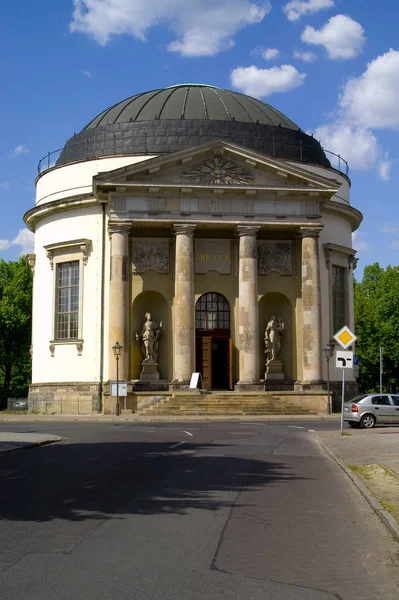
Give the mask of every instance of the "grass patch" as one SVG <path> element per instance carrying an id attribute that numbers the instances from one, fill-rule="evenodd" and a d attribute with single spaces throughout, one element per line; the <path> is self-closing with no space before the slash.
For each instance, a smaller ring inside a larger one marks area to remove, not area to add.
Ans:
<path id="1" fill-rule="evenodd" d="M 341 434 L 343 435 L 341 436 L 345 436 L 349 437 L 353 435 L 353 434 L 345 432 Z"/>
<path id="2" fill-rule="evenodd" d="M 364 466 L 360 465 L 348 465 L 351 471 L 352 471 L 358 476 L 367 480 L 371 480 L 372 477 L 370 473 L 370 467 L 367 465 Z"/>

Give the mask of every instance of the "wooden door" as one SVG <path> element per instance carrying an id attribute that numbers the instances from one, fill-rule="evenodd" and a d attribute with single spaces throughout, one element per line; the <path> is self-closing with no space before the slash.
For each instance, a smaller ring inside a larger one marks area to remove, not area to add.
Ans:
<path id="1" fill-rule="evenodd" d="M 228 350 L 228 369 L 229 389 L 233 391 L 233 343 L 231 338 L 229 339 Z"/>
<path id="2" fill-rule="evenodd" d="M 205 335 L 202 339 L 202 372 L 204 387 L 210 389 L 212 386 L 212 338 Z"/>

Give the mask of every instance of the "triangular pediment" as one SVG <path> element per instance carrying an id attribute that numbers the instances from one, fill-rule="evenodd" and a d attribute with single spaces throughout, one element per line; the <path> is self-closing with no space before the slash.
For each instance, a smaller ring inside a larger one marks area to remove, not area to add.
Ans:
<path id="1" fill-rule="evenodd" d="M 153 188 L 174 188 L 240 190 L 275 190 L 281 193 L 308 192 L 312 195 L 327 199 L 337 192 L 341 184 L 336 180 L 327 178 L 306 169 L 297 166 L 288 161 L 276 159 L 223 140 L 217 140 L 212 142 L 146 160 L 111 171 L 99 173 L 94 179 L 94 189 L 97 194 L 121 189 L 145 188 L 149 191 Z"/>

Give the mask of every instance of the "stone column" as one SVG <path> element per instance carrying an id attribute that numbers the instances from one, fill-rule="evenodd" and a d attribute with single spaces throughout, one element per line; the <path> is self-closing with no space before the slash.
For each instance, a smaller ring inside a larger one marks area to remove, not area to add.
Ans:
<path id="1" fill-rule="evenodd" d="M 119 361 L 119 380 L 127 380 L 129 375 L 129 267 L 128 255 L 129 253 L 129 235 L 130 225 L 111 225 L 109 227 L 109 231 L 111 243 L 111 255 L 110 276 L 109 299 L 109 376 L 110 380 L 116 380 L 116 361 L 111 347 L 118 341 L 123 347 Z"/>
<path id="2" fill-rule="evenodd" d="M 319 251 L 318 238 L 322 227 L 301 227 L 300 231 L 302 238 L 302 308 L 303 346 L 302 350 L 303 370 L 302 380 L 306 383 L 314 383 L 321 382 L 322 378 L 322 357 L 321 312 L 320 270 L 319 257 Z"/>
<path id="3" fill-rule="evenodd" d="M 257 243 L 256 238 L 259 227 L 243 226 L 238 226 L 237 230 L 239 237 L 239 299 L 238 322 L 239 356 L 239 379 L 236 390 L 255 389 L 260 386 L 259 375 L 259 334 L 258 289 Z"/>
<path id="4" fill-rule="evenodd" d="M 174 342 L 173 373 L 173 384 L 180 384 L 187 385 L 194 370 L 195 328 L 195 307 L 194 284 L 194 261 L 193 234 L 196 224 L 182 224 L 173 226 L 176 237 L 175 256 L 175 287 L 174 310 Z"/>

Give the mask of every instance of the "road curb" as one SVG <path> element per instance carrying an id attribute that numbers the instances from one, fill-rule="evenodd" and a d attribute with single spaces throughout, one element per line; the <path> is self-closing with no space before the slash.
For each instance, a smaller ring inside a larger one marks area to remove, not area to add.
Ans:
<path id="1" fill-rule="evenodd" d="M 0 456 L 7 453 L 19 451 L 32 448 L 35 448 L 59 442 L 63 440 L 63 438 L 59 436 L 54 436 L 59 439 L 48 439 L 37 441 L 31 441 L 21 442 L 20 441 L 21 445 L 17 447 L 7 447 L 5 442 L 5 447 L 1 447 L 1 439 L 0 442 Z"/>
<path id="2" fill-rule="evenodd" d="M 348 476 L 366 500 L 375 513 L 384 524 L 397 541 L 399 541 L 399 524 L 389 512 L 385 509 L 382 506 L 362 481 L 349 468 L 344 461 L 343 461 L 327 446 L 319 439 L 315 436 L 316 441 L 321 447 L 341 468 Z"/>
<path id="3" fill-rule="evenodd" d="M 233 416 L 225 415 L 190 415 L 182 416 L 178 415 L 156 416 L 131 416 L 127 417 L 123 415 L 119 416 L 105 415 L 94 416 L 58 415 L 48 415 L 0 416 L 0 423 L 43 422 L 100 422 L 104 423 L 111 422 L 130 422 L 134 423 L 157 422 L 174 422 L 205 421 L 265 421 L 306 421 L 313 422 L 324 421 L 339 422 L 339 416 L 333 415 L 301 415 L 237 415 Z"/>

